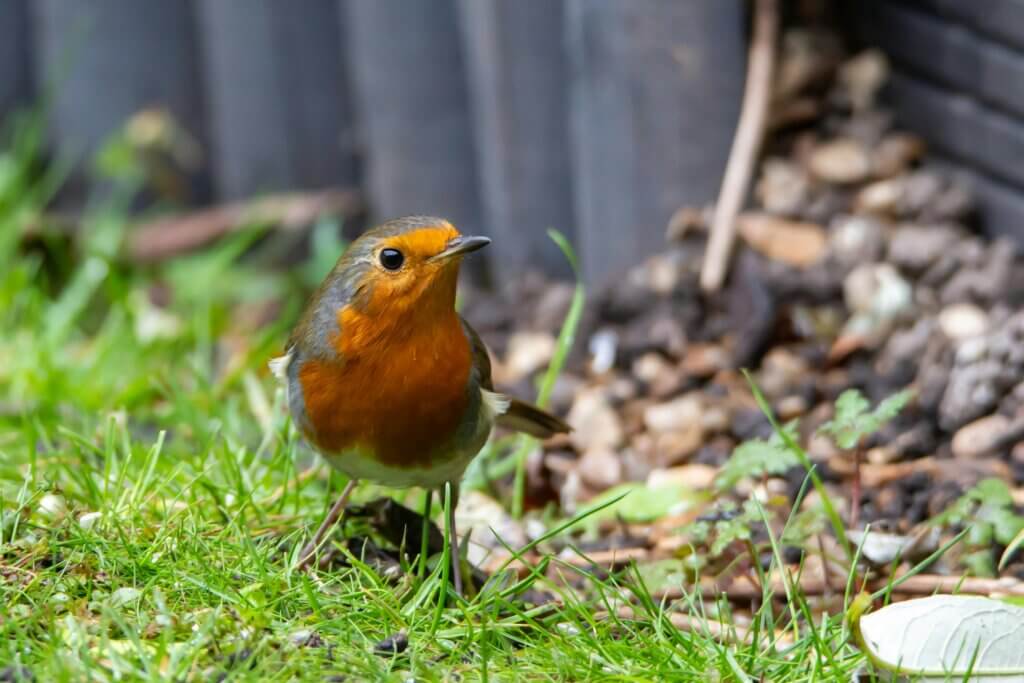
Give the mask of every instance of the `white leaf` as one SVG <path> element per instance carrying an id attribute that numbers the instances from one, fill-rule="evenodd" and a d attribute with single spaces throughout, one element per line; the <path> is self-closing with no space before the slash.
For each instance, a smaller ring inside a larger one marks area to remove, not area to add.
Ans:
<path id="1" fill-rule="evenodd" d="M 861 643 L 875 664 L 885 669 L 910 676 L 915 680 L 946 680 L 950 675 L 957 680 L 970 670 L 972 681 L 1024 681 L 1024 609 L 993 599 L 969 596 L 938 595 L 894 604 L 859 619 Z"/>

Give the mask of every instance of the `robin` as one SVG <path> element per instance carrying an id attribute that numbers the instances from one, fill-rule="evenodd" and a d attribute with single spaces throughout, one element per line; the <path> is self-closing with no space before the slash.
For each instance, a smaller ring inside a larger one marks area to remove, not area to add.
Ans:
<path id="1" fill-rule="evenodd" d="M 285 355 L 270 362 L 273 371 L 285 385 L 289 411 L 304 437 L 333 467 L 350 477 L 348 483 L 313 538 L 300 555 L 300 566 L 308 563 L 339 516 L 358 480 L 367 479 L 398 488 L 416 486 L 428 489 L 428 515 L 430 491 L 451 487 L 448 523 L 456 592 L 462 591 L 454 513 L 461 477 L 497 424 L 541 439 L 570 430 L 564 421 L 532 405 L 493 391 L 489 353 L 477 333 L 454 309 L 459 268 L 464 256 L 491 243 L 487 237 L 461 235 L 447 220 L 416 215 L 390 221 L 368 231 L 352 243 L 309 302 L 287 344 Z"/>

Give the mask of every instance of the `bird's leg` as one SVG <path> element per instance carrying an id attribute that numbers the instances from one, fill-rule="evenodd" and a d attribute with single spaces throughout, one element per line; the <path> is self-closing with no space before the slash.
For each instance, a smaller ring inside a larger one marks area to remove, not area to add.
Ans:
<path id="1" fill-rule="evenodd" d="M 425 492 L 425 498 L 423 503 L 422 518 L 421 546 L 417 572 L 420 580 L 424 578 L 426 571 L 427 559 L 429 548 L 429 533 L 431 529 L 431 511 L 433 494 L 433 490 L 427 489 Z"/>
<path id="2" fill-rule="evenodd" d="M 300 554 L 298 568 L 301 569 L 308 565 L 315 555 L 324 539 L 329 531 L 343 514 L 348 500 L 359 480 L 351 479 L 346 485 L 341 494 L 328 513 L 312 539 L 305 545 Z"/>
<path id="3" fill-rule="evenodd" d="M 454 574 L 453 578 L 455 591 L 461 598 L 463 594 L 462 567 L 458 536 L 456 526 L 455 513 L 459 492 L 457 483 L 449 482 L 445 485 L 447 490 L 445 495 L 446 511 L 446 523 L 448 528 L 449 544 L 452 567 Z"/>

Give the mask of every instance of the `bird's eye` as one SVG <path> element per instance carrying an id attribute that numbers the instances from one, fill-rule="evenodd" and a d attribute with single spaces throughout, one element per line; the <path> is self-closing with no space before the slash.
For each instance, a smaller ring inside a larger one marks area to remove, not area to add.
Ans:
<path id="1" fill-rule="evenodd" d="M 379 255 L 379 259 L 381 264 L 385 269 L 394 271 L 400 269 L 404 261 L 404 255 L 399 250 L 391 248 L 382 249 Z"/>

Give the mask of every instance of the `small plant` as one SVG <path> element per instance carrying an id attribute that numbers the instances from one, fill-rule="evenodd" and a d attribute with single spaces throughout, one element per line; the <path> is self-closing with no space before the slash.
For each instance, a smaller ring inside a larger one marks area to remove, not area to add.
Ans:
<path id="1" fill-rule="evenodd" d="M 900 413 L 913 396 L 913 392 L 907 389 L 882 400 L 872 411 L 870 403 L 857 389 L 848 389 L 842 393 L 836 401 L 834 418 L 820 427 L 819 433 L 832 437 L 839 448 L 854 451 L 855 467 L 850 517 L 850 527 L 858 526 L 861 492 L 861 464 L 863 457 L 862 449 L 864 440 L 881 429 L 884 425 Z"/>
<path id="2" fill-rule="evenodd" d="M 767 439 L 757 438 L 746 441 L 735 448 L 731 456 L 722 468 L 715 480 L 715 486 L 720 490 L 732 489 L 743 477 L 760 477 L 766 475 L 779 475 L 800 464 L 799 458 L 786 444 L 782 434 L 774 433 Z M 798 423 L 794 421 L 782 427 L 783 433 L 792 439 L 796 439 Z"/>
<path id="3" fill-rule="evenodd" d="M 968 530 L 965 537 L 966 553 L 960 560 L 974 574 L 980 576 L 995 576 L 996 569 L 992 547 L 994 542 L 1008 547 L 1002 565 L 1008 559 L 1016 537 L 1024 531 L 1024 517 L 1015 513 L 1011 493 L 1006 483 L 998 479 L 990 478 L 983 480 L 967 491 L 943 512 L 932 520 L 933 524 L 948 526 L 964 526 Z"/>

